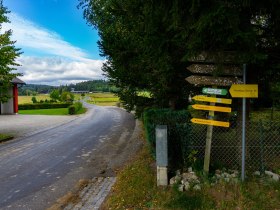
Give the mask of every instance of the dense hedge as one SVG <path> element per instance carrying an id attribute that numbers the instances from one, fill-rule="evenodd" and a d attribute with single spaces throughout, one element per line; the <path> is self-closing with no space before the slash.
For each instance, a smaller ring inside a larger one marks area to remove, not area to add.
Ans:
<path id="1" fill-rule="evenodd" d="M 42 109 L 49 109 L 62 108 L 66 108 L 70 106 L 72 104 L 70 103 L 36 103 L 32 104 L 19 104 L 18 107 L 19 110 L 25 110 Z"/>
<path id="2" fill-rule="evenodd" d="M 147 139 L 149 143 L 151 152 L 155 157 L 156 140 L 155 133 L 155 129 L 156 125 L 167 125 L 168 129 L 168 156 L 169 166 L 172 167 L 177 168 L 181 166 L 186 162 L 187 155 L 187 151 L 184 149 L 189 143 L 191 128 L 190 123 L 190 113 L 186 110 L 175 111 L 168 109 L 149 109 L 144 112 L 143 118 L 146 135 Z"/>
<path id="3" fill-rule="evenodd" d="M 68 113 L 71 115 L 75 114 L 81 109 L 82 109 L 83 106 L 81 102 L 75 102 L 74 104 L 68 107 Z"/>

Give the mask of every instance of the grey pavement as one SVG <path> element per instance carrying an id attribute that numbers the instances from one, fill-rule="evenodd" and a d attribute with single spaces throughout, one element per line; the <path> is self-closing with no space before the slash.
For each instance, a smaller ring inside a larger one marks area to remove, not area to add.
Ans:
<path id="1" fill-rule="evenodd" d="M 82 122 L 83 115 L 77 116 L 50 116 L 28 115 L 0 115 L 0 133 L 8 133 L 12 134 L 19 139 L 39 133 L 48 130 L 54 129 L 62 125 L 64 126 L 73 121 L 77 124 Z M 104 174 L 104 177 L 98 175 L 92 171 L 93 175 L 89 182 L 87 186 L 79 192 L 79 202 L 77 203 L 68 204 L 65 208 L 67 210 L 78 210 L 95 209 L 99 209 L 102 203 L 108 194 L 113 184 L 115 183 L 116 179 L 113 175 L 115 173 Z M 111 157 L 110 159 L 106 160 L 106 156 L 102 157 L 108 162 L 109 167 L 111 165 L 112 169 L 118 167 L 122 165 L 133 156 L 138 149 L 141 144 L 137 139 L 138 136 L 141 129 L 137 120 L 136 125 L 134 130 L 128 142 L 122 140 L 129 134 L 124 133 L 120 138 L 119 143 L 123 151 L 114 158 Z M 107 153 L 107 147 L 112 147 L 112 143 L 108 144 L 104 144 L 104 148 Z M 103 152 L 102 147 L 97 151 Z M 101 139 L 98 141 L 102 142 L 105 140 Z M 116 126 L 111 128 L 115 130 Z M 112 151 L 113 154 L 116 153 Z M 125 151 L 125 154 L 122 153 Z"/>

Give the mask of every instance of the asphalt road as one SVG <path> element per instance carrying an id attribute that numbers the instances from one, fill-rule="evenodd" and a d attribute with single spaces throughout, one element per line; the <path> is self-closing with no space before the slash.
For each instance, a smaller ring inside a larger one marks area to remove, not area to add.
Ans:
<path id="1" fill-rule="evenodd" d="M 48 130 L 43 131 L 27 137 L 6 143 L 0 145 L 0 209 L 22 210 L 27 209 L 37 210 L 45 209 L 52 205 L 58 198 L 64 195 L 73 188 L 79 180 L 84 180 L 99 176 L 113 176 L 115 168 L 123 163 L 128 157 L 128 153 L 134 152 L 127 147 L 132 134 L 135 128 L 135 120 L 133 116 L 121 109 L 112 107 L 100 107 L 92 105 L 88 105 L 89 108 L 87 114 L 70 122 Z"/>

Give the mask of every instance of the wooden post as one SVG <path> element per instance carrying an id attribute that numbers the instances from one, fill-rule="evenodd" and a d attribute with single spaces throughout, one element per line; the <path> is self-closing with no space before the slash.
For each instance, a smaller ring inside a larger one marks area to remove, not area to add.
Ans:
<path id="1" fill-rule="evenodd" d="M 209 172 L 210 159 L 211 153 L 212 133 L 213 135 L 213 125 L 209 125 L 207 126 L 206 143 L 205 149 L 204 164 L 204 168 L 203 168 L 205 173 L 208 174 Z M 209 119 L 212 120 L 214 119 L 214 111 L 209 111 Z M 215 106 L 215 103 L 211 102 L 210 104 L 211 106 Z M 211 97 L 216 97 L 216 95 L 211 95 Z M 213 88 L 218 88 L 215 86 L 213 86 Z"/>

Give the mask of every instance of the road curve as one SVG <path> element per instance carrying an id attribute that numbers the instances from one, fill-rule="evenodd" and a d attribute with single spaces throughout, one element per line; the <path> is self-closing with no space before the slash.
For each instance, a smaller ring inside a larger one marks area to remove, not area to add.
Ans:
<path id="1" fill-rule="evenodd" d="M 135 120 L 133 116 L 121 109 L 113 107 L 100 107 L 92 105 L 88 105 L 88 111 L 85 115 L 66 124 L 14 141 L 0 145 L 0 209 L 24 210 L 25 209 L 39 210 L 47 208 L 56 201 L 56 199 L 66 194 L 80 179 L 90 179 L 97 176 L 112 176 L 114 167 L 121 165 L 127 156 L 121 154 L 126 153 L 127 145 L 135 127 Z"/>

